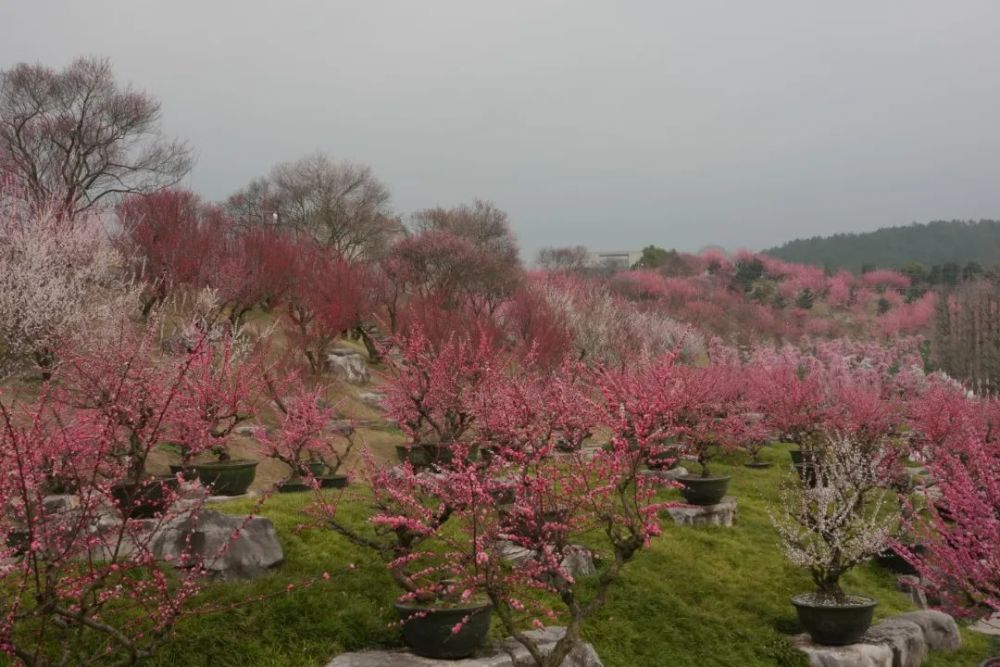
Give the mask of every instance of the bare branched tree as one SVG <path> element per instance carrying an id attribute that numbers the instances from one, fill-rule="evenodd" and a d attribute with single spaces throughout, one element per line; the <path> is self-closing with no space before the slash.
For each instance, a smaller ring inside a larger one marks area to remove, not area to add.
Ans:
<path id="1" fill-rule="evenodd" d="M 37 203 L 47 205 L 55 201 L 64 215 L 72 216 L 127 194 L 154 192 L 177 183 L 192 167 L 192 154 L 185 143 L 164 138 L 160 132 L 160 104 L 148 93 L 117 85 L 107 59 L 81 58 L 60 71 L 40 65 L 22 63 L 0 72 L 0 162 L 9 163 L 12 175 Z"/>
<path id="2" fill-rule="evenodd" d="M 339 164 L 321 153 L 276 166 L 267 177 L 253 181 L 247 187 L 231 196 L 227 202 L 228 212 L 242 224 L 276 224 L 309 234 L 320 244 L 332 249 L 349 258 L 369 258 L 379 256 L 402 229 L 399 219 L 394 217 L 389 206 L 390 195 L 386 186 L 376 178 L 369 167 L 344 162 Z"/>
<path id="3" fill-rule="evenodd" d="M 931 338 L 932 361 L 940 369 L 962 382 L 969 388 L 981 394 L 1000 394 L 1000 295 L 998 291 L 1000 284 L 997 280 L 985 279 L 966 283 L 939 293 L 935 306 L 934 325 Z"/>
<path id="4" fill-rule="evenodd" d="M 517 242 L 510 228 L 508 214 L 492 202 L 476 199 L 471 206 L 466 204 L 447 209 L 440 207 L 419 211 L 413 215 L 414 225 L 418 231 L 437 230 L 470 240 L 478 247 L 493 254 L 499 260 L 515 264 L 519 263 Z"/>

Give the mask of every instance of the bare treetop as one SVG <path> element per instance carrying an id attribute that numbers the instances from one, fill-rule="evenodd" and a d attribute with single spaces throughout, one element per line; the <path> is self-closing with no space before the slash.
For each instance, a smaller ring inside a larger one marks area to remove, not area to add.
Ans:
<path id="1" fill-rule="evenodd" d="M 510 227 L 507 213 L 490 201 L 476 199 L 471 206 L 464 204 L 448 209 L 438 207 L 417 212 L 413 215 L 415 225 L 419 231 L 437 230 L 468 239 L 483 249 L 487 249 L 510 262 L 518 262 L 518 246 Z"/>
<path id="2" fill-rule="evenodd" d="M 322 245 L 333 249 L 347 257 L 377 257 L 401 229 L 398 219 L 393 216 L 389 205 L 390 195 L 387 187 L 376 177 L 368 166 L 344 162 L 335 162 L 324 154 L 316 154 L 275 166 L 268 177 L 256 180 L 229 198 L 227 206 L 234 218 L 245 224 L 272 224 L 276 219 L 278 224 L 311 235 Z"/>
<path id="3" fill-rule="evenodd" d="M 40 65 L 22 63 L 0 72 L 0 160 L 10 163 L 13 175 L 28 191 L 36 202 L 59 201 L 66 214 L 75 215 L 126 194 L 146 194 L 176 184 L 190 169 L 193 163 L 190 149 L 183 142 L 165 139 L 160 132 L 160 104 L 154 97 L 128 86 L 121 88 L 115 81 L 110 63 L 107 59 L 81 58 L 60 71 Z"/>

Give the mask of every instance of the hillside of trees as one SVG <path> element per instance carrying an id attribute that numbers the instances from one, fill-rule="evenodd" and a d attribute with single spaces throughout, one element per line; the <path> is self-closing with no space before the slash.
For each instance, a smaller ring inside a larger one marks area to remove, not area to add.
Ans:
<path id="1" fill-rule="evenodd" d="M 809 264 L 832 270 L 843 268 L 857 273 L 869 267 L 888 268 L 901 268 L 911 263 L 918 263 L 926 267 L 941 266 L 948 264 L 965 265 L 971 261 L 987 268 L 1000 262 L 1000 220 L 965 221 L 953 220 L 884 228 L 866 233 L 843 233 L 830 236 L 797 239 L 763 252 L 769 255 L 790 262 Z"/>

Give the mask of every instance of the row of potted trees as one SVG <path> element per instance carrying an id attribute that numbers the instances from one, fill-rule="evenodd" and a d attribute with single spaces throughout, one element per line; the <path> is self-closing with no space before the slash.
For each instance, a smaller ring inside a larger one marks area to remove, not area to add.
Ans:
<path id="1" fill-rule="evenodd" d="M 599 609 L 629 561 L 660 532 L 658 513 L 664 506 L 656 480 L 640 474 L 667 437 L 671 395 L 641 396 L 633 392 L 639 371 L 596 371 L 571 362 L 546 374 L 534 370 L 531 359 L 515 358 L 477 337 L 453 337 L 435 347 L 417 330 L 399 344 L 400 354 L 392 359 L 393 379 L 386 388 L 385 405 L 409 438 L 399 466 L 387 467 L 363 453 L 365 491 L 358 496 L 370 505 L 367 522 L 352 525 L 328 496 L 318 496 L 317 507 L 326 524 L 352 541 L 381 553 L 402 593 L 397 604 L 406 643 L 419 655 L 453 658 L 471 654 L 484 641 L 493 617 L 526 649 L 540 667 L 559 665 L 582 639 L 582 627 Z M 550 654 L 543 653 L 537 640 L 522 629 L 561 617 L 567 629 Z M 602 562 L 594 585 L 582 586 L 570 564 L 584 552 Z M 609 446 L 586 451 L 581 444 L 599 428 L 608 433 Z M 672 370 L 664 365 L 659 374 L 666 378 Z"/>

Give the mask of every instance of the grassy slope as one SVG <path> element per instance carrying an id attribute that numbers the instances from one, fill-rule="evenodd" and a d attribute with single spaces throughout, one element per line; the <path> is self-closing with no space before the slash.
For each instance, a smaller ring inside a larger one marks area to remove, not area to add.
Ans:
<path id="1" fill-rule="evenodd" d="M 600 617 L 588 626 L 587 633 L 608 667 L 672 665 L 678 667 L 806 665 L 805 661 L 788 645 L 787 635 L 798 631 L 788 597 L 811 587 L 807 575 L 785 563 L 766 512 L 777 500 L 777 487 L 786 469 L 787 453 L 776 447 L 763 455 L 779 464 L 769 470 L 748 470 L 738 464 L 717 466 L 734 474 L 732 493 L 739 498 L 739 519 L 736 528 L 683 528 L 667 524 L 665 534 L 630 566 Z M 233 610 L 189 619 L 154 664 L 175 667 L 210 664 L 221 667 L 320 665 L 337 652 L 377 646 L 398 646 L 397 632 L 391 628 L 393 588 L 381 564 L 329 533 L 294 530 L 303 520 L 299 510 L 309 496 L 278 497 L 270 501 L 264 513 L 275 521 L 285 546 L 288 561 L 277 573 L 251 584 L 218 584 L 205 593 L 208 600 L 225 604 L 258 595 L 275 595 L 262 602 L 243 605 Z M 911 609 L 907 599 L 895 590 L 893 576 L 870 564 L 847 577 L 847 589 L 879 598 L 878 618 Z M 957 654 L 935 654 L 927 664 L 934 667 L 973 665 L 985 652 L 985 641 L 965 632 L 965 648 Z M 284 594 L 287 584 L 298 584 L 326 570 L 336 572 L 352 561 L 360 564 L 354 572 L 335 574 L 331 582 Z M 235 502 L 226 508 L 238 512 L 247 505 Z"/>

